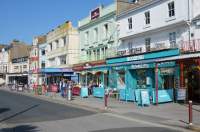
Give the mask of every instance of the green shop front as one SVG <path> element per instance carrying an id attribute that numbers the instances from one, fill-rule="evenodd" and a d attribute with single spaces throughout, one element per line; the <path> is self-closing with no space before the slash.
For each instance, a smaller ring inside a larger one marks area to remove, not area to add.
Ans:
<path id="1" fill-rule="evenodd" d="M 120 100 L 131 101 L 137 102 L 138 104 L 142 104 L 142 98 L 146 97 L 150 102 L 154 103 L 158 103 L 169 102 L 174 101 L 175 97 L 175 89 L 179 87 L 179 65 L 177 65 L 175 61 L 161 62 L 157 61 L 161 58 L 165 58 L 179 55 L 179 49 L 172 49 L 170 50 L 166 50 L 137 55 L 131 56 L 127 56 L 107 59 L 107 66 L 111 68 L 109 68 L 109 78 L 108 80 L 110 88 L 116 88 L 119 92 L 120 96 Z M 144 92 L 144 97 L 142 96 Z"/>

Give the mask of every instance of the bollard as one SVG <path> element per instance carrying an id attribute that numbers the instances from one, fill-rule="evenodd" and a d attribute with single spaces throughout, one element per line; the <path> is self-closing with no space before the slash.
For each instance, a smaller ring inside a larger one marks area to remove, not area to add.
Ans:
<path id="1" fill-rule="evenodd" d="M 189 110 L 188 108 L 189 112 L 188 110 L 189 114 L 189 125 L 192 125 L 192 116 L 193 118 L 192 111 L 192 101 L 190 99 L 189 104 L 189 108 L 188 106 Z"/>
<path id="2" fill-rule="evenodd" d="M 106 93 L 104 97 L 104 99 L 105 109 L 107 109 L 108 103 L 107 105 L 108 101 L 108 94 Z"/>
<path id="3" fill-rule="evenodd" d="M 69 102 L 71 99 L 72 101 L 72 86 L 70 84 L 68 87 L 68 93 L 67 94 Z"/>

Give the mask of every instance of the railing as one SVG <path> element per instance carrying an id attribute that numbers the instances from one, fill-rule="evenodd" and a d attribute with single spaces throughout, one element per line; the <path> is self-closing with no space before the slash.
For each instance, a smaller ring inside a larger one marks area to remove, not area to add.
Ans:
<path id="1" fill-rule="evenodd" d="M 191 40 L 190 42 L 188 41 L 182 41 L 180 47 L 181 52 L 184 53 L 199 52 L 200 50 L 200 39 L 195 39 L 197 40 Z"/>

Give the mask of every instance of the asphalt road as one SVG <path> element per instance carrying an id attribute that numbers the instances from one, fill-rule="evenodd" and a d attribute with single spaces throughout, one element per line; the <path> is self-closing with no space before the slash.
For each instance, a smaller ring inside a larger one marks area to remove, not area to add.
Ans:
<path id="1" fill-rule="evenodd" d="M 122 118 L 116 117 L 111 114 L 107 113 L 100 113 L 96 112 L 64 105 L 49 102 L 34 98 L 21 95 L 0 90 L 0 125 L 1 127 L 0 132 L 60 132 L 118 132 L 122 132 L 120 131 L 127 132 L 182 132 L 179 130 L 174 130 L 167 128 L 161 127 L 157 125 L 148 124 L 141 122 L 127 120 Z"/>

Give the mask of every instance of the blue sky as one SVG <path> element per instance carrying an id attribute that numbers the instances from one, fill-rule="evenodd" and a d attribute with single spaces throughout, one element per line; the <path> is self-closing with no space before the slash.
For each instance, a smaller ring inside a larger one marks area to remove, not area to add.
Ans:
<path id="1" fill-rule="evenodd" d="M 0 0 L 0 44 L 8 44 L 14 39 L 18 39 L 30 44 L 32 43 L 32 39 L 33 37 L 38 35 L 45 34 L 52 29 L 63 23 L 68 20 L 72 21 L 74 26 L 77 26 L 77 21 L 89 15 L 89 11 L 93 9 L 101 4 L 106 5 L 110 4 L 115 1 L 113 0 Z"/>

